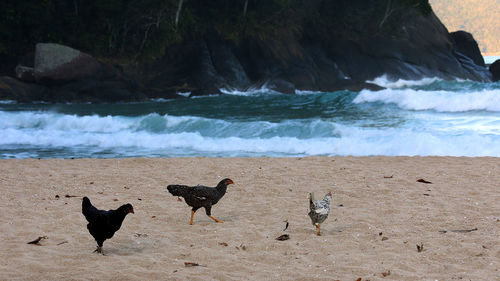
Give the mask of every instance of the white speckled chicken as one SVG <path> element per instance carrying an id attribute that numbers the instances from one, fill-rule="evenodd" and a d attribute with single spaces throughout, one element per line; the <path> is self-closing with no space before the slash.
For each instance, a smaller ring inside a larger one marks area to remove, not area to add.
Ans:
<path id="1" fill-rule="evenodd" d="M 314 193 L 310 192 L 309 195 L 310 211 L 308 214 L 311 219 L 313 225 L 316 227 L 318 236 L 321 236 L 320 224 L 325 221 L 328 216 L 330 212 L 330 203 L 332 199 L 332 193 L 328 192 L 322 200 L 316 201 L 314 197 Z"/>

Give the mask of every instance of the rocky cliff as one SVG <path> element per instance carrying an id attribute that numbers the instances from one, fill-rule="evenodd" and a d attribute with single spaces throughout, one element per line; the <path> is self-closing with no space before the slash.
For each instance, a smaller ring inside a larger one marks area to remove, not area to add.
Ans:
<path id="1" fill-rule="evenodd" d="M 259 22 L 248 22 L 253 18 L 243 15 L 231 18 L 227 14 L 213 15 L 214 19 L 201 22 L 203 28 L 168 46 L 160 57 L 120 67 L 103 64 L 99 67 L 94 66 L 92 75 L 62 83 L 47 82 L 38 79 L 36 83 L 44 89 L 36 88 L 36 95 L 32 97 L 24 91 L 23 100 L 31 100 L 95 102 L 134 101 L 150 98 L 171 98 L 180 97 L 178 93 L 189 92 L 193 95 L 217 94 L 221 88 L 245 90 L 249 88 L 262 86 L 285 93 L 293 93 L 297 90 L 330 91 L 346 89 L 355 90 L 379 87 L 365 82 L 384 74 L 393 79 L 419 79 L 424 77 L 457 78 L 486 82 L 491 80 L 491 74 L 485 66 L 477 61 L 475 49 L 470 52 L 467 46 L 455 40 L 429 7 L 427 1 L 417 0 L 397 0 L 377 1 L 355 0 L 313 0 L 309 1 L 287 1 L 278 12 L 269 12 L 269 16 L 254 16 Z M 192 13 L 207 11 L 218 11 L 218 1 L 191 0 L 184 5 L 190 5 Z M 12 89 L 13 82 L 0 81 L 0 98 L 20 100 Z M 258 5 L 261 1 L 250 1 L 249 5 L 258 11 Z M 234 23 L 221 23 L 221 16 Z M 233 13 L 241 13 L 240 9 Z"/>

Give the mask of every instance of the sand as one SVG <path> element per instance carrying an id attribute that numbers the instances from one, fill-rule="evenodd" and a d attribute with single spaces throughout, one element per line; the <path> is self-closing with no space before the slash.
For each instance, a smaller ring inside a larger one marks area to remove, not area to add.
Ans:
<path id="1" fill-rule="evenodd" d="M 0 280 L 358 280 L 495 280 L 500 280 L 500 208 L 498 192 L 500 185 L 500 158 L 410 157 L 311 157 L 307 158 L 204 158 L 152 159 L 0 160 Z M 114 209 L 125 203 L 132 203 L 136 212 L 127 216 L 120 230 L 103 247 L 106 256 L 94 253 L 96 243 L 85 228 L 87 223 L 81 212 L 81 196 L 88 196 L 97 208 Z M 166 191 L 167 184 L 204 184 L 214 186 L 226 176 L 236 182 L 212 211 L 213 216 L 226 222 L 216 223 L 206 216 L 203 209 L 196 213 L 193 226 L 189 225 L 190 208 Z M 322 226 L 322 236 L 317 236 L 308 216 L 308 192 L 313 191 L 321 198 L 330 189 L 333 193 L 332 211 Z M 38 245 L 26 244 L 40 236 L 48 236 Z M 286 241 L 278 241 L 274 238 L 286 233 L 291 237 Z M 186 267 L 184 262 L 194 262 L 200 266 Z M 420 183 L 417 179 L 425 179 L 433 184 Z M 284 231 L 286 218 L 291 225 Z M 417 245 L 423 245 L 423 251 L 417 251 Z"/>

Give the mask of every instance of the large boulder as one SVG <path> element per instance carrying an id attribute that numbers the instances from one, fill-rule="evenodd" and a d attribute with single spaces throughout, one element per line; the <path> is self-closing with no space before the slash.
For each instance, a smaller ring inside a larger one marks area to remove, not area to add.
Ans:
<path id="1" fill-rule="evenodd" d="M 98 76 L 102 69 L 101 65 L 96 59 L 89 55 L 78 50 L 65 46 L 53 43 L 38 43 L 36 46 L 34 62 L 34 77 L 38 83 L 47 84 L 63 84 L 75 80 Z"/>
<path id="2" fill-rule="evenodd" d="M 500 59 L 498 60 L 497 60 L 489 66 L 489 71 L 490 71 L 492 75 L 492 79 L 494 82 L 499 81 L 500 81 Z"/>
<path id="3" fill-rule="evenodd" d="M 485 62 L 482 56 L 478 45 L 472 34 L 464 31 L 457 31 L 449 34 L 453 39 L 455 43 L 456 50 L 459 52 L 472 59 L 475 64 L 480 66 L 485 67 Z"/>

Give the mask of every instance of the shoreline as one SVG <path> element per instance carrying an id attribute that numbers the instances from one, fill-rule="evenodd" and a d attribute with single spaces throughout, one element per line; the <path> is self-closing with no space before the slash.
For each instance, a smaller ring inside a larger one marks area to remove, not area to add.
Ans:
<path id="1" fill-rule="evenodd" d="M 350 156 L 320 157 L 315 156 L 282 158 L 131 158 L 107 159 L 0 159 L 0 206 L 1 248 L 0 279 L 103 280 L 277 280 L 392 280 L 463 279 L 484 280 L 497 278 L 500 267 L 500 241 L 500 207 L 496 201 L 500 179 L 500 157 L 381 156 L 354 157 Z M 101 209 L 113 209 L 124 203 L 132 203 L 135 213 L 128 216 L 115 236 L 104 243 L 105 256 L 93 254 L 95 242 L 87 231 L 85 219 L 81 213 L 81 197 L 64 196 L 89 196 L 94 205 Z M 201 209 L 195 214 L 193 227 L 189 225 L 190 208 L 165 191 L 168 184 L 213 185 L 227 176 L 236 183 L 228 188 L 228 192 L 212 210 L 212 215 L 226 222 L 215 224 Z M 307 192 L 313 191 L 320 198 L 329 190 L 333 192 L 332 212 L 321 228 L 323 236 L 317 236 L 308 216 Z M 25 243 L 44 235 L 48 237 L 38 246 Z M 278 241 L 274 239 L 284 233 L 291 235 L 289 241 Z M 194 262 L 202 266 L 185 267 L 183 262 Z M 291 226 L 283 233 L 285 218 Z M 416 245 L 421 244 L 424 250 L 418 253 Z M 433 184 L 420 183 L 419 179 L 427 180 Z"/>

